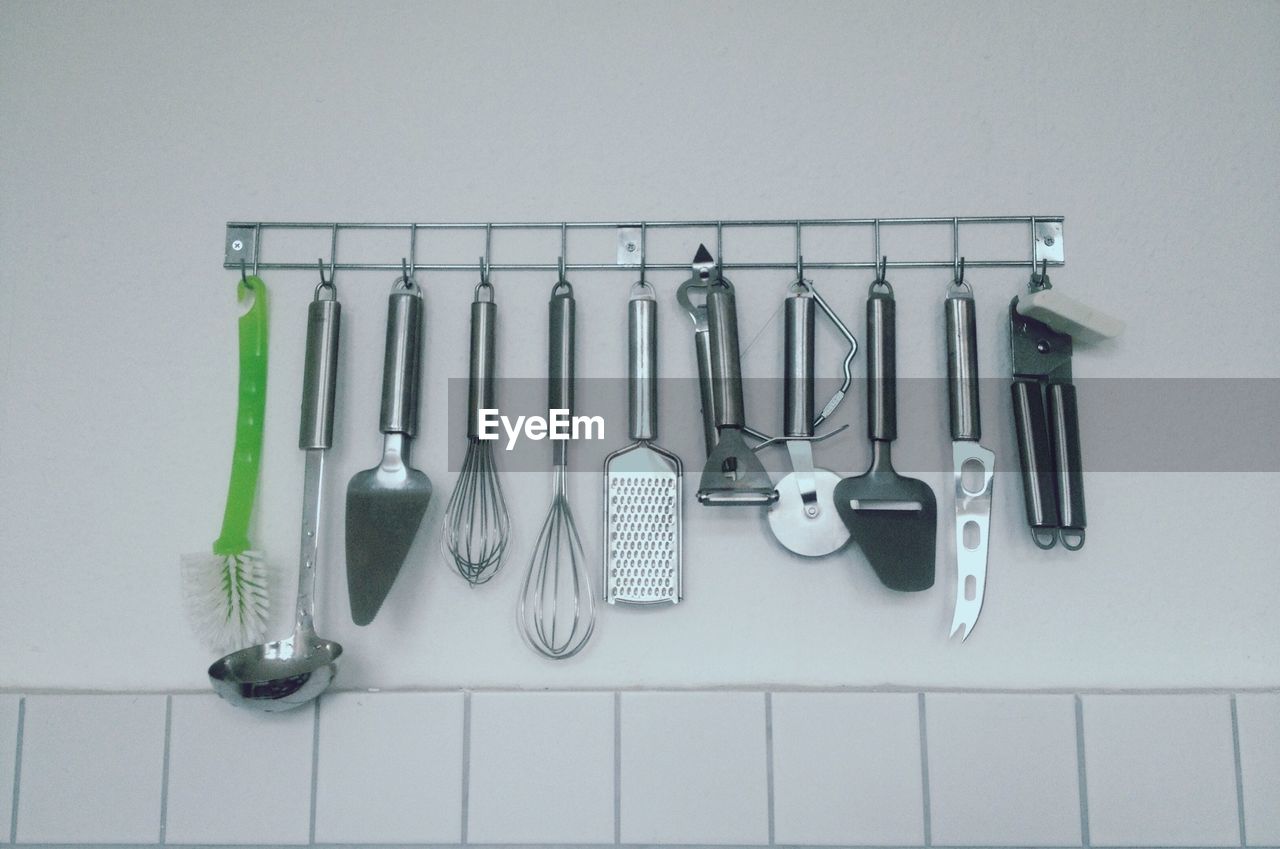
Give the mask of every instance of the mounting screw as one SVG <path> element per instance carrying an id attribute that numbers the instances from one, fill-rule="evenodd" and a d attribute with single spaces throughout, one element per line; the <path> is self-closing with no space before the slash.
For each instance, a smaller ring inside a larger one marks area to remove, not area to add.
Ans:
<path id="1" fill-rule="evenodd" d="M 237 252 L 243 250 L 244 244 L 242 240 L 236 238 L 231 244 L 232 249 Z"/>
<path id="2" fill-rule="evenodd" d="M 1047 246 L 1053 246 L 1055 242 L 1054 236 L 1044 236 L 1044 244 Z"/>
<path id="3" fill-rule="evenodd" d="M 1051 346 L 1047 340 L 1039 340 L 1036 345 L 1037 351 L 1042 354 L 1046 354 L 1050 352 Z"/>
<path id="4" fill-rule="evenodd" d="M 632 241 L 628 241 L 625 246 L 627 251 L 633 253 L 637 251 L 638 247 L 636 243 Z"/>

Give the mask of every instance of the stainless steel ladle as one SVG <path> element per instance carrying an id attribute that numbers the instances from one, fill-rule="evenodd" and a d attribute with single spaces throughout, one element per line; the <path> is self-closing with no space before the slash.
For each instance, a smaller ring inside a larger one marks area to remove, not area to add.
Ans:
<path id="1" fill-rule="evenodd" d="M 323 473 L 325 453 L 332 443 L 340 317 L 340 307 L 332 281 L 324 278 L 322 265 L 321 280 L 309 309 L 299 447 L 306 451 L 298 586 L 294 632 L 285 639 L 246 648 L 223 657 L 207 669 L 212 686 L 219 696 L 235 705 L 270 712 L 287 711 L 312 701 L 332 683 L 343 648 L 339 643 L 318 636 L 314 628 L 314 591 L 323 506 Z"/>

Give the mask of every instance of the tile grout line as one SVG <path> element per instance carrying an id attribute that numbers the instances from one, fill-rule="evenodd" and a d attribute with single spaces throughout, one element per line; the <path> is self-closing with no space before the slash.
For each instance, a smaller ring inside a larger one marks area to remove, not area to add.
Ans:
<path id="1" fill-rule="evenodd" d="M 613 699 L 614 741 L 613 763 L 614 797 L 613 802 L 614 822 L 614 845 L 621 844 L 621 693 L 615 690 Z"/>
<path id="2" fill-rule="evenodd" d="M 1086 849 L 1091 846 L 1090 824 L 1089 819 L 1087 774 L 1085 756 L 1083 712 L 1083 704 L 1082 697 L 1077 694 L 1074 698 L 1074 704 L 1078 777 L 1078 790 L 1080 813 L 1081 843 Z"/>
<path id="3" fill-rule="evenodd" d="M 313 714 L 312 760 L 311 767 L 309 835 L 308 841 L 310 845 L 315 845 L 317 812 L 318 784 L 318 770 L 320 735 L 320 709 L 321 699 L 317 698 L 314 703 Z"/>
<path id="4" fill-rule="evenodd" d="M 472 690 L 464 691 L 463 731 L 462 780 L 460 843 L 465 845 L 469 843 L 469 813 L 470 797 L 472 725 Z"/>
<path id="5" fill-rule="evenodd" d="M 774 752 L 772 698 L 772 692 L 765 692 L 765 720 L 767 815 L 768 845 L 775 845 L 776 841 L 775 812 Z"/>
<path id="6" fill-rule="evenodd" d="M 19 698 L 15 748 L 11 819 L 9 837 L 9 843 L 17 843 L 18 812 L 20 793 L 21 767 L 22 760 L 26 702 L 26 695 Z"/>
<path id="7" fill-rule="evenodd" d="M 1236 695 L 1232 694 L 1230 698 L 1231 723 L 1233 743 L 1234 760 L 1240 843 L 1242 847 L 1247 845 L 1247 840 L 1243 784 L 1242 756 L 1240 742 L 1238 712 Z"/>
<path id="8" fill-rule="evenodd" d="M 168 794 L 169 788 L 171 741 L 173 695 L 166 695 L 166 703 L 164 737 L 162 768 L 158 843 L 163 846 L 166 842 Z"/>
<path id="9" fill-rule="evenodd" d="M 931 795 L 929 779 L 925 692 L 918 692 L 918 717 L 922 786 L 923 844 L 927 847 L 932 846 L 931 813 Z"/>

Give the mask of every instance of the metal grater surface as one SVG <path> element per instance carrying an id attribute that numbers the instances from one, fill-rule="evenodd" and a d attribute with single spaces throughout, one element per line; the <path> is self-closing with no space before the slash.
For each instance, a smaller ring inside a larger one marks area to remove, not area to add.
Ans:
<path id="1" fill-rule="evenodd" d="M 610 603 L 619 602 L 641 604 L 676 603 L 681 599 L 681 479 L 677 460 L 643 442 L 628 448 L 611 458 L 606 476 L 606 600 Z"/>

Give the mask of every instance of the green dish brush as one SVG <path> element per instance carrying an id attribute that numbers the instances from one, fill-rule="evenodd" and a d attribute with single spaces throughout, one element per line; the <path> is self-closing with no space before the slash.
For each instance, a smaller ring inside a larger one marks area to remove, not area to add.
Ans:
<path id="1" fill-rule="evenodd" d="M 240 303 L 252 295 L 253 303 L 239 319 L 239 385 L 234 453 L 221 533 L 209 553 L 187 554 L 180 557 L 185 607 L 189 619 L 198 636 L 213 650 L 228 652 L 263 642 L 269 613 L 269 569 L 262 553 L 251 548 L 248 535 L 257 487 L 262 444 L 267 370 L 268 326 L 266 284 L 257 276 L 242 276 L 236 291 Z"/>

